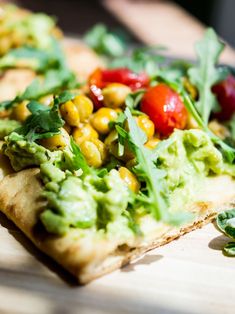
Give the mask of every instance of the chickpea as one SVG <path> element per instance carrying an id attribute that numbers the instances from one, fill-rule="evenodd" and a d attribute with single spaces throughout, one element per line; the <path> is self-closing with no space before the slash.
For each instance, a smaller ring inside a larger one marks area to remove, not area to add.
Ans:
<path id="1" fill-rule="evenodd" d="M 79 113 L 77 108 L 72 101 L 67 101 L 67 102 L 61 105 L 60 107 L 60 111 L 63 118 L 70 126 L 78 126 L 80 122 L 80 120 Z"/>
<path id="2" fill-rule="evenodd" d="M 70 144 L 70 137 L 66 130 L 62 128 L 61 131 L 61 133 L 53 136 L 49 138 L 43 139 L 40 140 L 40 145 L 41 145 L 50 150 L 56 150 L 63 149 Z"/>
<path id="3" fill-rule="evenodd" d="M 139 193 L 138 192 L 140 188 L 140 184 L 135 175 L 129 170 L 125 167 L 120 167 L 119 169 L 119 173 L 121 178 L 128 187 L 129 189 L 135 193 Z"/>
<path id="4" fill-rule="evenodd" d="M 12 111 L 12 118 L 18 121 L 23 122 L 27 119 L 27 117 L 31 114 L 28 108 L 27 107 L 28 102 L 26 101 L 24 101 L 14 107 Z"/>
<path id="5" fill-rule="evenodd" d="M 85 141 L 92 139 L 98 139 L 98 134 L 94 128 L 88 123 L 87 123 L 82 126 L 74 129 L 72 135 L 76 143 L 80 145 L 81 144 Z"/>
<path id="6" fill-rule="evenodd" d="M 148 139 L 152 138 L 155 132 L 155 128 L 154 123 L 150 120 L 148 116 L 142 115 L 139 116 L 135 118 L 137 125 L 143 130 L 146 135 Z"/>
<path id="7" fill-rule="evenodd" d="M 118 115 L 118 114 L 115 110 L 108 108 L 104 108 L 104 107 L 100 109 L 91 117 L 91 121 L 90 121 L 92 125 L 96 130 L 98 133 L 102 134 L 106 134 L 110 131 L 109 124 L 111 121 L 115 121 L 117 119 Z"/>
<path id="8" fill-rule="evenodd" d="M 92 101 L 86 96 L 84 95 L 77 95 L 73 100 L 73 102 L 77 108 L 79 113 L 80 119 L 81 122 L 85 122 L 90 116 L 92 113 L 94 108 L 93 105 Z"/>
<path id="9" fill-rule="evenodd" d="M 104 99 L 104 105 L 111 108 L 118 108 L 122 106 L 125 102 L 125 100 L 128 94 L 131 93 L 131 89 L 127 86 L 123 84 L 117 83 L 112 83 L 106 86 L 102 91 L 102 92 Z"/>
<path id="10" fill-rule="evenodd" d="M 81 151 L 86 159 L 88 164 L 96 168 L 100 167 L 105 161 L 107 156 L 107 153 L 106 148 L 103 142 L 102 142 L 98 139 L 91 139 L 88 141 L 84 141 L 80 146 Z"/>
<path id="11" fill-rule="evenodd" d="M 151 139 L 146 142 L 144 146 L 147 148 L 152 149 L 154 149 L 160 141 L 160 139 L 155 137 Z"/>

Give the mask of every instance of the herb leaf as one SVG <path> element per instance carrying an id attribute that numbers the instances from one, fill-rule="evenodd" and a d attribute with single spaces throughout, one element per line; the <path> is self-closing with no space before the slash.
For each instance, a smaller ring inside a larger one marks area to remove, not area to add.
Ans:
<path id="1" fill-rule="evenodd" d="M 156 51 L 161 50 L 164 48 L 159 46 L 155 47 L 143 47 L 134 49 L 129 55 L 122 56 L 112 61 L 109 65 L 110 68 L 126 67 L 135 72 L 136 73 L 144 72 L 148 74 L 150 77 L 154 76 L 158 73 L 159 69 L 159 64 L 162 63 L 165 59 L 164 57 L 158 54 L 156 54 Z"/>
<path id="2" fill-rule="evenodd" d="M 226 255 L 235 257 L 235 242 L 230 242 L 226 244 L 224 248 L 224 253 L 225 251 Z"/>
<path id="3" fill-rule="evenodd" d="M 28 117 L 23 126 L 16 130 L 16 132 L 24 136 L 26 140 L 33 141 L 44 138 L 48 138 L 56 134 L 60 134 L 60 128 L 63 126 L 64 122 L 61 118 L 58 111 L 58 106 L 54 106 L 50 108 L 35 101 L 31 101 L 27 106 L 32 114 Z"/>
<path id="4" fill-rule="evenodd" d="M 206 32 L 204 38 L 196 44 L 196 50 L 198 57 L 199 65 L 195 67 L 190 68 L 188 72 L 191 82 L 198 88 L 199 94 L 199 99 L 196 104 L 197 109 L 201 115 L 203 120 L 207 125 L 211 111 L 217 109 L 217 101 L 215 96 L 211 90 L 212 86 L 219 81 L 223 80 L 226 76 L 227 72 L 222 71 L 215 67 L 218 61 L 220 55 L 224 48 L 224 44 L 220 42 L 216 34 L 213 29 L 209 28 Z"/>
<path id="5" fill-rule="evenodd" d="M 131 150 L 135 153 L 138 164 L 133 169 L 140 181 L 146 182 L 146 186 L 147 194 L 146 202 L 148 203 L 148 207 L 156 219 L 165 221 L 169 220 L 169 214 L 167 210 L 168 202 L 166 190 L 164 183 L 165 172 L 161 170 L 156 167 L 152 152 L 143 146 L 147 139 L 144 133 L 137 125 L 131 114 L 130 110 L 126 107 L 125 113 L 128 123 L 130 131 L 128 133 L 120 127 L 117 128 L 118 133 L 127 141 L 129 145 Z"/>
<path id="6" fill-rule="evenodd" d="M 235 149 L 226 144 L 226 143 L 214 134 L 211 131 L 203 120 L 196 108 L 195 104 L 194 103 L 191 99 L 187 92 L 186 92 L 181 84 L 174 82 L 168 80 L 163 77 L 161 77 L 161 81 L 162 80 L 174 90 L 181 95 L 183 102 L 188 111 L 193 117 L 198 124 L 199 127 L 207 133 L 210 137 L 213 143 L 219 147 L 220 148 L 223 155 L 226 160 L 227 161 L 232 164 L 234 162 L 235 158 Z"/>
<path id="7" fill-rule="evenodd" d="M 227 210 L 223 212 L 220 213 L 217 217 L 216 222 L 219 229 L 226 235 L 234 240 L 235 240 L 235 209 L 230 209 L 232 210 Z M 230 242 L 224 247 L 224 251 L 227 255 L 231 256 L 235 256 L 235 242 Z"/>
<path id="8" fill-rule="evenodd" d="M 111 57 L 117 57 L 123 55 L 125 48 L 125 44 L 123 40 L 116 34 L 112 32 L 109 32 L 105 25 L 101 24 L 97 24 L 90 30 L 85 34 L 84 39 L 87 44 L 95 51 L 99 54 Z"/>
<path id="9" fill-rule="evenodd" d="M 79 147 L 75 142 L 71 136 L 70 144 L 72 153 L 73 153 L 73 157 L 72 162 L 73 166 L 73 170 L 77 170 L 82 169 L 84 175 L 90 174 L 92 170 L 91 169 L 87 163 L 85 158 L 82 153 Z"/>

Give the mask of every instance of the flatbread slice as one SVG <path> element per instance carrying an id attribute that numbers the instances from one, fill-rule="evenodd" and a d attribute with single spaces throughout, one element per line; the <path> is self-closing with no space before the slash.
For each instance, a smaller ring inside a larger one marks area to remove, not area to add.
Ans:
<path id="1" fill-rule="evenodd" d="M 235 199 L 235 181 L 230 177 L 225 175 L 209 178 L 200 199 L 207 199 L 198 203 L 191 204 L 188 210 L 195 213 L 195 217 L 194 221 L 179 228 L 157 223 L 149 229 L 148 236 L 136 242 L 135 246 L 131 247 L 126 245 L 120 247 L 116 245 L 115 241 L 106 240 L 97 238 L 92 232 L 83 237 L 79 237 L 79 233 L 77 229 L 73 229 L 64 237 L 47 234 L 38 221 L 38 216 L 45 207 L 46 201 L 41 197 L 42 187 L 39 175 L 39 169 L 35 168 L 26 170 L 6 176 L 0 183 L 0 207 L 3 212 L 11 220 L 26 234 L 38 248 L 50 256 L 76 277 L 80 284 L 85 284 L 94 279 L 121 267 L 152 249 L 165 244 L 175 239 L 184 234 L 202 226 L 213 220 L 215 216 L 219 211 L 232 206 Z"/>

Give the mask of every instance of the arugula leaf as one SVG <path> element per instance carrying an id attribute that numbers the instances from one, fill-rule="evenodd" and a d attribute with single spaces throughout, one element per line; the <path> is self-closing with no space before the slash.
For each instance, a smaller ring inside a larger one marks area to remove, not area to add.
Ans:
<path id="1" fill-rule="evenodd" d="M 138 48 L 133 50 L 129 56 L 124 56 L 117 58 L 110 63 L 109 67 L 113 68 L 126 67 L 133 71 L 137 73 L 143 72 L 147 73 L 151 77 L 156 75 L 158 73 L 159 69 L 159 64 L 163 62 L 165 59 L 164 57 L 158 54 L 156 54 L 156 51 L 164 49 L 163 47 L 159 46 L 155 47 L 144 47 Z"/>
<path id="2" fill-rule="evenodd" d="M 235 240 L 235 209 L 231 209 L 220 213 L 217 217 L 216 222 L 219 229 L 226 235 L 234 240 Z M 230 256 L 235 256 L 235 242 L 229 242 L 224 248 L 225 253 Z"/>
<path id="3" fill-rule="evenodd" d="M 125 101 L 126 106 L 128 107 L 133 115 L 139 115 L 144 113 L 140 111 L 137 109 L 136 109 L 140 103 L 143 96 L 145 92 L 144 88 L 135 92 L 128 94 Z"/>
<path id="4" fill-rule="evenodd" d="M 101 24 L 97 24 L 90 30 L 85 34 L 84 39 L 87 44 L 94 50 L 99 54 L 111 57 L 116 57 L 120 56 L 124 54 L 125 46 L 125 44 L 123 40 L 116 34 L 112 32 L 109 32 L 105 25 Z"/>
<path id="5" fill-rule="evenodd" d="M 128 122 L 129 128 L 129 133 L 120 127 L 116 127 L 118 133 L 127 140 L 131 150 L 135 153 L 138 164 L 132 169 L 136 174 L 141 182 L 146 182 L 146 189 L 147 193 L 146 202 L 148 205 L 148 207 L 156 219 L 165 221 L 169 220 L 169 215 L 167 210 L 168 202 L 166 190 L 164 183 L 165 172 L 157 168 L 153 159 L 153 155 L 151 151 L 144 147 L 143 143 L 145 143 L 147 139 L 145 134 L 137 125 L 131 114 L 130 110 L 126 107 L 125 113 Z"/>
<path id="6" fill-rule="evenodd" d="M 223 155 L 226 160 L 227 161 L 232 164 L 234 162 L 235 158 L 235 149 L 228 145 L 221 139 L 214 134 L 212 132 L 208 127 L 206 123 L 205 123 L 197 110 L 195 105 L 186 91 L 185 91 L 183 86 L 179 83 L 170 81 L 163 77 L 159 78 L 166 83 L 168 85 L 181 96 L 184 104 L 188 111 L 193 117 L 198 124 L 198 126 L 208 134 L 211 140 L 215 145 L 219 147 Z"/>
<path id="7" fill-rule="evenodd" d="M 219 81 L 223 80 L 227 75 L 227 71 L 222 71 L 215 66 L 217 63 L 220 55 L 224 48 L 224 44 L 219 40 L 216 34 L 213 29 L 209 28 L 206 32 L 204 38 L 196 44 L 196 50 L 198 58 L 199 65 L 188 70 L 188 74 L 191 82 L 198 88 L 199 94 L 199 99 L 196 104 L 197 109 L 201 116 L 205 124 L 207 124 L 210 116 L 211 111 L 217 109 L 217 101 L 215 96 L 211 90 L 212 86 Z"/>
<path id="8" fill-rule="evenodd" d="M 35 101 L 31 101 L 27 106 L 32 114 L 28 117 L 23 126 L 17 129 L 16 132 L 24 136 L 27 141 L 33 141 L 44 138 L 48 138 L 56 134 L 60 134 L 60 128 L 63 126 L 64 122 L 61 118 L 58 111 L 58 106 L 54 106 L 50 108 Z"/>
<path id="9" fill-rule="evenodd" d="M 81 169 L 82 169 L 83 173 L 83 175 L 91 174 L 91 169 L 87 163 L 87 162 L 81 151 L 79 147 L 75 142 L 71 136 L 70 144 L 72 153 L 73 153 L 72 163 L 72 167 L 74 171 Z"/>

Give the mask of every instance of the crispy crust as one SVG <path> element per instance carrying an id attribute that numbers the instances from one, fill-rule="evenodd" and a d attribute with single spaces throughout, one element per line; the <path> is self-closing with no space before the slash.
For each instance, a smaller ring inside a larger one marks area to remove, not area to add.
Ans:
<path id="1" fill-rule="evenodd" d="M 96 278 L 108 273 L 125 265 L 131 261 L 141 256 L 146 252 L 169 242 L 192 230 L 199 228 L 213 220 L 217 212 L 225 207 L 231 206 L 231 200 L 235 199 L 233 192 L 235 185 L 234 181 L 228 177 L 221 177 L 221 181 L 226 179 L 226 193 L 221 192 L 220 201 L 212 202 L 202 202 L 194 204 L 191 211 L 198 214 L 193 222 L 180 228 L 174 228 L 167 226 L 161 226 L 161 232 L 158 230 L 152 232 L 151 237 L 144 242 L 140 241 L 132 247 L 125 246 L 117 247 L 111 241 L 95 238 L 92 236 L 79 237 L 79 233 L 76 229 L 64 237 L 52 236 L 45 233 L 38 223 L 38 216 L 45 206 L 45 202 L 40 196 L 42 189 L 41 182 L 39 176 L 39 170 L 35 168 L 22 171 L 18 173 L 9 175 L 0 182 L 0 208 L 6 215 L 10 219 L 29 237 L 38 248 L 50 256 L 70 272 L 77 277 L 79 283 L 84 284 Z M 213 184 L 215 189 L 219 182 L 210 184 L 210 187 L 213 191 Z M 229 189 L 232 193 L 227 193 Z"/>

